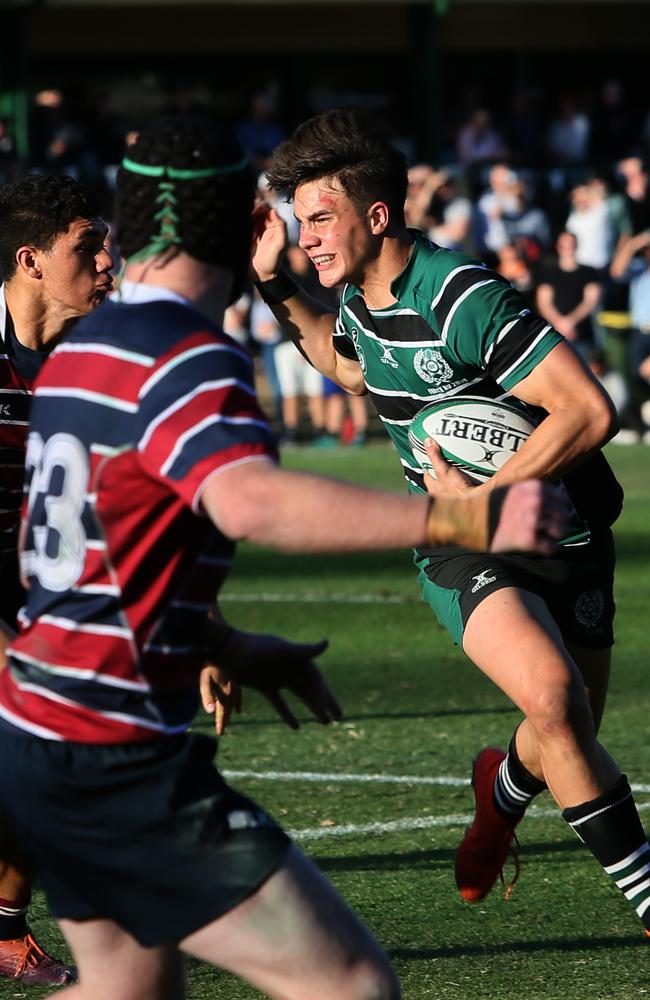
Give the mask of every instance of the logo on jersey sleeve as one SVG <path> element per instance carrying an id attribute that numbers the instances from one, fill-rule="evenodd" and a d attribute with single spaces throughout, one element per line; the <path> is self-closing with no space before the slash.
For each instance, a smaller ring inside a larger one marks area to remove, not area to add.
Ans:
<path id="1" fill-rule="evenodd" d="M 361 369 L 364 376 L 367 374 L 367 363 L 364 351 L 363 350 L 359 343 L 359 332 L 356 327 L 352 327 L 350 331 Z"/>
<path id="2" fill-rule="evenodd" d="M 429 348 L 417 350 L 413 361 L 415 370 L 420 378 L 440 391 L 448 388 L 454 377 L 454 373 L 445 359 L 437 352 Z"/>

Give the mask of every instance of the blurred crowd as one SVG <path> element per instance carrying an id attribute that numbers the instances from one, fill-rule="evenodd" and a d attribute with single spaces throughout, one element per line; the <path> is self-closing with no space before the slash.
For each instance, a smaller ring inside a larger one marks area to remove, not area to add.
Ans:
<path id="1" fill-rule="evenodd" d="M 409 225 L 426 233 L 434 243 L 480 258 L 514 284 L 533 307 L 571 341 L 609 392 L 619 413 L 622 429 L 617 442 L 650 441 L 650 193 L 647 164 L 650 160 L 650 111 L 628 98 L 619 82 L 609 81 L 595 94 L 558 94 L 555 106 L 543 105 L 533 92 L 515 91 L 496 122 L 492 109 L 475 104 L 462 115 L 449 114 L 441 129 L 444 148 L 437 163 L 416 162 L 409 137 L 399 139 L 411 161 L 406 209 Z M 251 288 L 228 313 L 229 332 L 250 345 L 264 374 L 273 414 L 286 444 L 307 441 L 326 447 L 339 441 L 361 445 L 368 436 L 365 400 L 352 400 L 314 372 L 284 339 L 272 315 Z M 21 158 L 7 122 L 0 121 L 0 182 L 26 171 L 66 172 L 104 191 L 109 219 L 112 187 L 119 160 L 135 133 L 126 115 L 102 107 L 85 116 L 72 111 L 60 90 L 47 90 L 34 95 L 29 159 Z M 300 281 L 321 299 L 323 293 L 299 248 L 290 206 L 282 205 L 266 184 L 264 170 L 274 149 L 288 133 L 272 89 L 253 95 L 247 113 L 235 123 L 240 142 L 260 175 L 259 195 L 285 214 L 293 243 L 288 262 Z"/>

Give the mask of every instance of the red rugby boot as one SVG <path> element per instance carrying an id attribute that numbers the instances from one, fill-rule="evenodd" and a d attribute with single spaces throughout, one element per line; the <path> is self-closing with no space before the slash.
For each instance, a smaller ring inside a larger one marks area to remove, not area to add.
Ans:
<path id="1" fill-rule="evenodd" d="M 486 748 L 478 754 L 473 764 L 472 781 L 475 798 L 475 814 L 473 823 L 466 833 L 456 853 L 455 866 L 456 883 L 462 897 L 469 902 L 478 902 L 486 897 L 498 879 L 505 885 L 503 870 L 508 855 L 512 855 L 515 865 L 515 876 L 506 888 L 505 899 L 509 898 L 513 887 L 519 875 L 518 843 L 514 831 L 521 817 L 507 818 L 498 811 L 494 803 L 493 792 L 498 770 L 506 755 L 501 749 Z"/>
<path id="2" fill-rule="evenodd" d="M 25 984 L 53 986 L 65 985 L 75 982 L 77 977 L 74 970 L 48 955 L 35 939 L 29 929 L 25 937 L 9 940 L 0 940 L 0 977 L 15 980 Z"/>

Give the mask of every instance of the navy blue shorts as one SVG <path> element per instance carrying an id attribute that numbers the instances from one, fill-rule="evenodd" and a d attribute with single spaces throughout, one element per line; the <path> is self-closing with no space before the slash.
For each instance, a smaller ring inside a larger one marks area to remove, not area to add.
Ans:
<path id="1" fill-rule="evenodd" d="M 416 551 L 415 562 L 418 568 L 423 600 L 431 606 L 439 621 L 450 633 L 455 642 L 461 646 L 465 626 L 474 609 L 489 595 L 502 588 L 511 587 L 531 592 L 542 598 L 564 639 L 580 647 L 597 650 L 610 648 L 614 644 L 613 625 L 615 606 L 613 592 L 615 561 L 614 543 L 611 531 L 606 531 L 591 540 L 588 545 L 561 549 L 555 556 L 543 557 L 514 554 L 510 555 L 470 552 L 454 546 Z"/>
<path id="2" fill-rule="evenodd" d="M 34 861 L 53 916 L 75 920 L 106 918 L 113 920 L 146 947 L 174 943 L 229 911 L 258 888 L 283 862 L 290 840 L 277 824 L 252 801 L 229 788 L 214 766 L 215 741 L 205 736 L 187 735 L 136 744 L 98 745 L 53 742 L 0 730 L 0 807 Z"/>

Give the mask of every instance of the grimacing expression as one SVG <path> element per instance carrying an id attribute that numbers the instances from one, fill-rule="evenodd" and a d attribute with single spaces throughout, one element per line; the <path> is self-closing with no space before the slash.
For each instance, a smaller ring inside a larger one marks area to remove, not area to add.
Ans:
<path id="1" fill-rule="evenodd" d="M 114 264 L 105 244 L 108 228 L 102 219 L 81 219 L 73 221 L 65 232 L 58 235 L 49 251 L 36 250 L 35 254 L 44 284 L 43 288 L 48 301 L 60 304 L 62 313 L 70 317 L 85 315 L 101 303 L 112 289 L 111 269 Z"/>
<path id="2" fill-rule="evenodd" d="M 294 201 L 294 213 L 300 225 L 299 245 L 306 253 L 317 271 L 322 285 L 331 288 L 348 281 L 361 285 L 366 264 L 375 258 L 377 251 L 377 241 L 371 230 L 368 213 L 363 214 L 345 193 L 335 178 L 324 178 L 300 184 L 296 189 Z"/>

